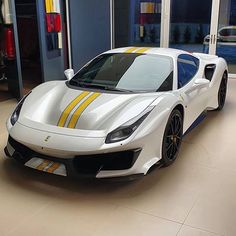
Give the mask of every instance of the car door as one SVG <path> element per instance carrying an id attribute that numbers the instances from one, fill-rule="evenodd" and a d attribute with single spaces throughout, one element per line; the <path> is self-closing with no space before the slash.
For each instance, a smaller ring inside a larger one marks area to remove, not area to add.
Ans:
<path id="1" fill-rule="evenodd" d="M 178 72 L 178 87 L 181 97 L 186 105 L 185 114 L 185 125 L 187 130 L 191 125 L 199 116 L 206 108 L 207 102 L 207 97 L 208 85 L 196 84 L 196 80 L 201 78 L 198 72 L 199 68 L 199 60 L 195 57 L 188 54 L 181 54 L 178 58 L 177 62 Z"/>

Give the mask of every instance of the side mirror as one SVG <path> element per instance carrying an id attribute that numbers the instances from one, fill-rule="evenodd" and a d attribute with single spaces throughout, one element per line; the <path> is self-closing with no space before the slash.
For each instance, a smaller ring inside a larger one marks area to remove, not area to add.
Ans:
<path id="1" fill-rule="evenodd" d="M 72 77 L 73 79 L 74 74 L 75 74 L 73 69 L 68 69 L 64 71 L 64 73 L 67 79 L 70 80 Z"/>
<path id="2" fill-rule="evenodd" d="M 199 78 L 201 79 L 196 79 L 194 83 L 197 85 L 203 85 L 201 86 L 207 85 L 211 82 L 210 81 L 204 78 Z"/>

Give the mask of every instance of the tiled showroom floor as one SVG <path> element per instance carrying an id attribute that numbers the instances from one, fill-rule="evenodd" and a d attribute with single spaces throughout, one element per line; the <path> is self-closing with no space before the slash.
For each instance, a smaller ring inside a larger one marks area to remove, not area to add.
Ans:
<path id="1" fill-rule="evenodd" d="M 7 138 L 7 133 L 5 127 L 5 121 L 15 105 L 15 101 L 9 100 L 0 104 L 0 235 L 21 236 L 33 235 L 38 236 L 70 235 L 89 236 L 94 235 L 111 236 L 115 235 L 140 236 L 171 236 L 175 235 L 184 236 L 210 236 L 219 235 L 236 236 L 236 80 L 229 80 L 229 91 L 225 108 L 222 112 L 211 112 L 201 125 L 185 137 L 178 160 L 171 167 L 154 171 L 139 181 L 126 183 L 94 182 L 75 181 L 37 172 L 20 166 L 10 160 L 5 160 L 3 151 Z"/>

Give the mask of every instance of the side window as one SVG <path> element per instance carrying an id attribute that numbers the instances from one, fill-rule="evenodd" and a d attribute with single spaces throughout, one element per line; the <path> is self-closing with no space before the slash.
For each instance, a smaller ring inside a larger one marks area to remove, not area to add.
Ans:
<path id="1" fill-rule="evenodd" d="M 178 58 L 177 62 L 178 70 L 178 88 L 181 88 L 189 82 L 194 76 L 197 72 L 199 67 L 199 59 L 198 59 L 193 56 L 186 54 L 181 54 Z"/>
<path id="2" fill-rule="evenodd" d="M 230 35 L 232 36 L 236 36 L 236 29 L 231 29 Z"/>
<path id="3" fill-rule="evenodd" d="M 218 33 L 222 36 L 228 36 L 228 30 L 227 29 L 223 29 Z"/>
<path id="4" fill-rule="evenodd" d="M 226 29 L 223 29 L 219 32 L 220 36 L 231 36 L 235 35 L 235 29 L 231 29 L 230 28 Z"/>

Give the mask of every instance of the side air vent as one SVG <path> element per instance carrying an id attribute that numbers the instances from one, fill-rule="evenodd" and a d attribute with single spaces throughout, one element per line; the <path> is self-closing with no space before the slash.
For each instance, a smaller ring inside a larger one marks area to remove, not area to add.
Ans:
<path id="1" fill-rule="evenodd" d="M 212 80 L 216 67 L 216 65 L 214 64 L 209 64 L 207 65 L 206 66 L 204 71 L 205 77 L 205 78 L 209 80 L 210 82 Z"/>

